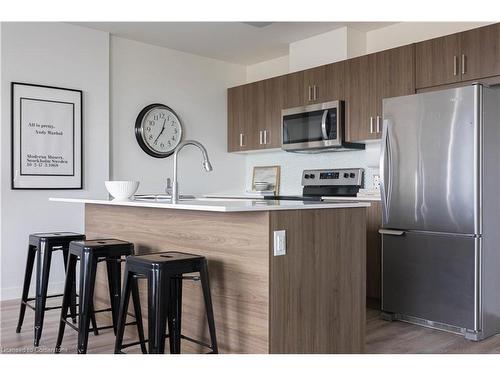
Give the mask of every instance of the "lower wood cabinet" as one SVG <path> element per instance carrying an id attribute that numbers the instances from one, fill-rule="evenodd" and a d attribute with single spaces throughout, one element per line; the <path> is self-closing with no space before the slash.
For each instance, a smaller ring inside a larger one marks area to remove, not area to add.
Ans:
<path id="1" fill-rule="evenodd" d="M 371 202 L 371 206 L 367 210 L 366 257 L 366 297 L 376 304 L 380 304 L 381 294 L 381 235 L 377 232 L 381 226 L 381 202 Z"/>

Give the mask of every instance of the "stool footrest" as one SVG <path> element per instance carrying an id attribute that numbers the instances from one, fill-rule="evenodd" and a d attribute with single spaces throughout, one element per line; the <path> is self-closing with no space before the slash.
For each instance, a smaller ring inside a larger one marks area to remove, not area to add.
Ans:
<path id="1" fill-rule="evenodd" d="M 137 341 L 121 345 L 121 349 L 124 349 L 133 346 L 139 345 L 145 343 L 146 343 L 150 340 L 146 339 L 143 341 Z M 120 351 L 121 354 L 127 354 L 125 353 Z"/>
<path id="2" fill-rule="evenodd" d="M 203 346 L 207 348 L 212 349 L 212 346 L 199 340 L 195 339 L 192 338 L 181 334 L 181 336 L 180 334 L 181 339 L 185 339 L 186 340 L 197 344 L 201 346 Z M 168 337 L 168 336 L 169 335 L 165 336 Z"/>

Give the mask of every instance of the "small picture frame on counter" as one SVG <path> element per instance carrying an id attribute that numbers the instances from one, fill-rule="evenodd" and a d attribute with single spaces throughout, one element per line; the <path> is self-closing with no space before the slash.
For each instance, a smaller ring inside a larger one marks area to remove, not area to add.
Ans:
<path id="1" fill-rule="evenodd" d="M 253 192 L 270 193 L 270 194 L 279 195 L 280 183 L 280 166 L 255 166 L 253 169 L 252 185 L 251 186 Z"/>
<path id="2" fill-rule="evenodd" d="M 83 185 L 82 172 L 82 90 L 15 82 L 11 82 L 11 171 L 12 175 L 11 189 L 82 189 Z"/>

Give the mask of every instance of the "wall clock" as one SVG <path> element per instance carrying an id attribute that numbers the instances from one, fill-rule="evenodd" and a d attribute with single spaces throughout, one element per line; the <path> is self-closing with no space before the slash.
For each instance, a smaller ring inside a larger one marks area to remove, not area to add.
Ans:
<path id="1" fill-rule="evenodd" d="M 137 141 L 141 147 L 148 155 L 159 158 L 165 158 L 172 154 L 182 138 L 182 125 L 180 119 L 174 111 L 166 105 L 156 103 L 147 106 L 140 111 L 135 123 L 135 133 Z"/>

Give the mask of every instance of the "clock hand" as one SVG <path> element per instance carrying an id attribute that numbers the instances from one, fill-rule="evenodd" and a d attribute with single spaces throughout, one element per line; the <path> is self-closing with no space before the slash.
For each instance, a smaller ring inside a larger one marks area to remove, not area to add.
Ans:
<path id="1" fill-rule="evenodd" d="M 165 126 L 166 120 L 165 118 L 162 129 L 157 137 L 154 142 L 156 142 L 159 138 L 165 129 Z"/>

